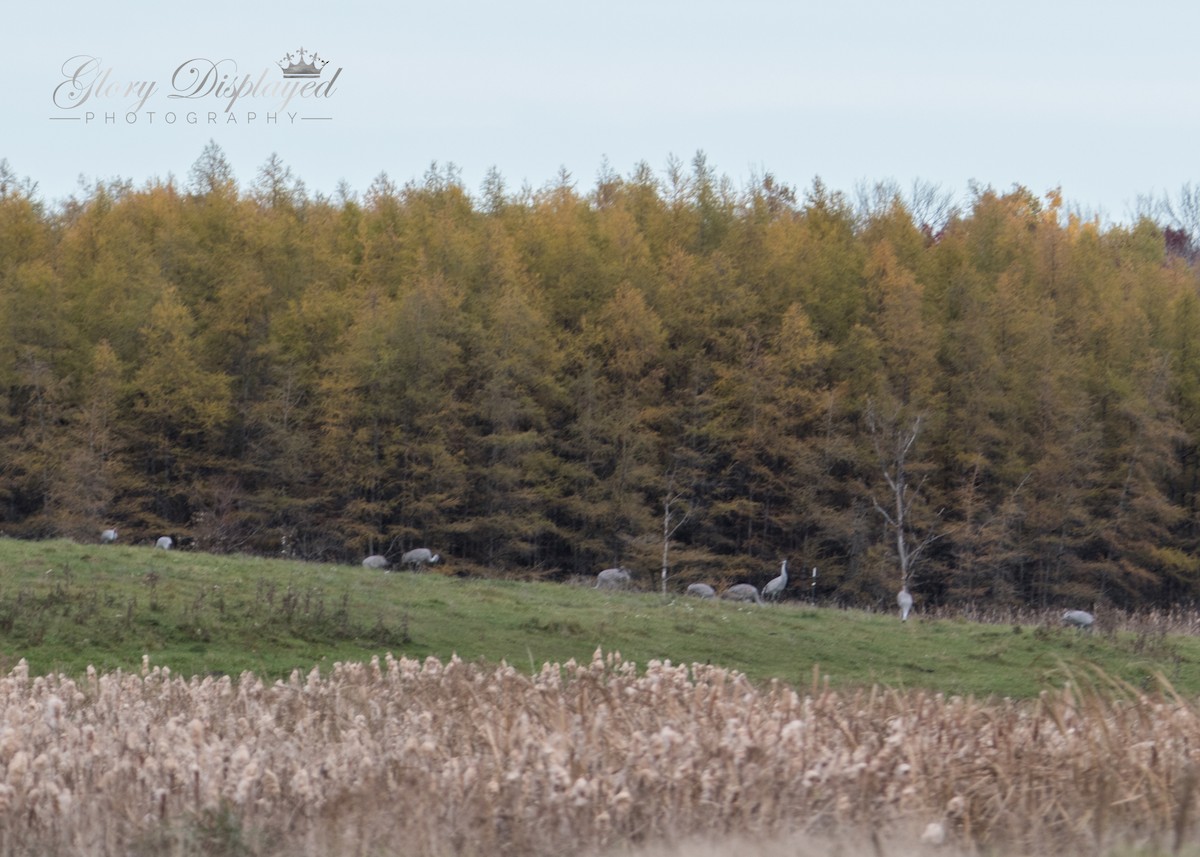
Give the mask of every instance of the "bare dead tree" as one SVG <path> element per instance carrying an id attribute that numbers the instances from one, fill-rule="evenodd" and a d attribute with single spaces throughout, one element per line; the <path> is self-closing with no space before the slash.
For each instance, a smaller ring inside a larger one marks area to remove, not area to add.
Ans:
<path id="1" fill-rule="evenodd" d="M 676 519 L 677 508 L 679 504 L 683 503 L 683 494 L 678 492 L 673 493 L 669 490 L 663 500 L 663 536 L 661 578 L 662 594 L 666 598 L 669 567 L 669 549 L 671 540 L 674 534 L 690 518 L 691 510 L 685 505 L 681 516 Z"/>
<path id="2" fill-rule="evenodd" d="M 914 178 L 910 189 L 906 192 L 896 180 L 881 181 L 871 184 L 861 182 L 856 185 L 854 191 L 855 213 L 861 225 L 885 215 L 898 205 L 902 206 L 908 213 L 914 225 L 931 236 L 941 232 L 959 212 L 953 193 L 936 183 Z"/>
<path id="3" fill-rule="evenodd" d="M 942 188 L 939 184 L 919 179 L 914 179 L 905 201 L 915 226 L 935 235 L 945 229 L 948 223 L 958 215 L 959 209 L 952 192 Z"/>
<path id="4" fill-rule="evenodd" d="M 1135 217 L 1152 220 L 1161 228 L 1168 253 L 1194 262 L 1200 254 L 1200 185 L 1185 183 L 1176 195 L 1165 192 L 1161 195 L 1138 195 L 1134 213 Z"/>
<path id="5" fill-rule="evenodd" d="M 889 492 L 889 510 L 872 495 L 874 506 L 894 534 L 896 550 L 900 568 L 902 589 L 907 588 L 914 567 L 921 556 L 942 534 L 931 531 L 919 535 L 912 521 L 912 513 L 927 477 L 923 477 L 916 485 L 910 483 L 910 468 L 909 457 L 920 435 L 923 419 L 922 414 L 915 417 L 910 425 L 902 426 L 898 422 L 886 427 L 882 425 L 873 404 L 866 413 L 881 471 Z"/>

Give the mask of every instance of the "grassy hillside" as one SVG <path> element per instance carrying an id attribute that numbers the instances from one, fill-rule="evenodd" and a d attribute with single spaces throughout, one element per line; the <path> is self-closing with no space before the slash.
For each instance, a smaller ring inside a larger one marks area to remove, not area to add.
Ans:
<path id="1" fill-rule="evenodd" d="M 900 621 L 893 615 L 814 608 L 793 602 L 761 607 L 638 593 L 616 593 L 560 584 L 456 578 L 451 567 L 424 574 L 387 574 L 359 567 L 155 550 L 149 547 L 82 545 L 67 541 L 29 542 L 0 538 L 0 672 L 25 657 L 34 673 L 140 668 L 143 658 L 182 674 L 253 671 L 269 678 L 384 653 L 500 661 L 531 670 L 547 661 L 588 660 L 598 646 L 643 665 L 652 659 L 710 663 L 739 670 L 756 680 L 776 679 L 806 687 L 818 676 L 837 686 L 879 683 L 901 687 L 924 687 L 955 694 L 1029 696 L 1093 665 L 1136 686 L 1149 686 L 1160 671 L 1183 693 L 1200 694 L 1200 641 L 1197 637 L 1105 632 L 1085 634 L 1054 626 L 994 625 L 951 619 Z"/>

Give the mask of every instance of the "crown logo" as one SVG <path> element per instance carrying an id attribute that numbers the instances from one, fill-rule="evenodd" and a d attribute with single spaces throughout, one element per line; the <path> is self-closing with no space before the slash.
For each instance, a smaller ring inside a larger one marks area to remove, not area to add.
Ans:
<path id="1" fill-rule="evenodd" d="M 292 53 L 287 53 L 284 59 L 277 62 L 283 72 L 283 78 L 316 78 L 320 76 L 324 67 L 328 61 L 321 59 L 316 52 L 307 54 L 308 58 L 306 61 L 306 51 L 302 47 L 298 50 L 299 62 L 296 61 Z M 286 60 L 287 65 L 283 65 Z"/>

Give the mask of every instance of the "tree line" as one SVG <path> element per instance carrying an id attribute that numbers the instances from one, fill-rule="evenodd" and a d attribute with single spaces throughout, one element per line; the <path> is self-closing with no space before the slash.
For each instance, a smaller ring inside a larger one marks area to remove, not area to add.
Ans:
<path id="1" fill-rule="evenodd" d="M 118 526 L 125 541 L 171 535 L 198 548 L 345 561 L 429 544 L 459 573 L 561 579 L 623 564 L 650 586 L 665 565 L 671 582 L 766 582 L 789 557 L 795 596 L 870 605 L 891 598 L 903 580 L 925 602 L 1142 606 L 1192 600 L 1199 594 L 1200 306 L 1194 236 L 1152 215 L 1113 226 L 1072 213 L 1060 194 L 976 187 L 958 207 L 933 186 L 877 186 L 848 196 L 817 181 L 801 192 L 765 173 L 738 189 L 699 155 L 657 171 L 642 163 L 624 177 L 604 164 L 589 189 L 564 172 L 541 188 L 509 188 L 495 170 L 473 194 L 453 167 L 433 165 L 421 179 L 399 185 L 383 173 L 362 193 L 312 194 L 275 155 L 242 188 L 218 147 L 210 143 L 183 182 L 97 182 L 53 207 L 0 161 L 0 531 L 13 537 L 94 539 L 104 526 Z"/>

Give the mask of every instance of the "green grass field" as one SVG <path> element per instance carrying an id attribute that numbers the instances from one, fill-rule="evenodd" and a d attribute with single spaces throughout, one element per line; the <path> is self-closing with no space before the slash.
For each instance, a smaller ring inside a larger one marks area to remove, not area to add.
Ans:
<path id="1" fill-rule="evenodd" d="M 793 602 L 758 607 L 641 592 L 608 592 L 564 584 L 457 578 L 450 567 L 422 574 L 378 572 L 352 566 L 156 550 L 149 547 L 82 545 L 62 540 L 35 542 L 0 539 L 0 672 L 25 657 L 34 673 L 141 668 L 143 657 L 183 675 L 253 671 L 268 678 L 385 653 L 506 662 L 530 671 L 548 661 L 589 660 L 598 646 L 644 666 L 651 659 L 715 664 L 742 671 L 755 681 L 777 679 L 804 689 L 817 680 L 839 687 L 880 684 L 900 688 L 926 688 L 959 695 L 1027 697 L 1096 668 L 1135 687 L 1151 688 L 1160 673 L 1182 694 L 1200 694 L 1200 638 L 1109 632 L 1082 633 L 1053 625 L 997 625 L 951 619 L 899 621 L 895 615 L 818 608 Z"/>

